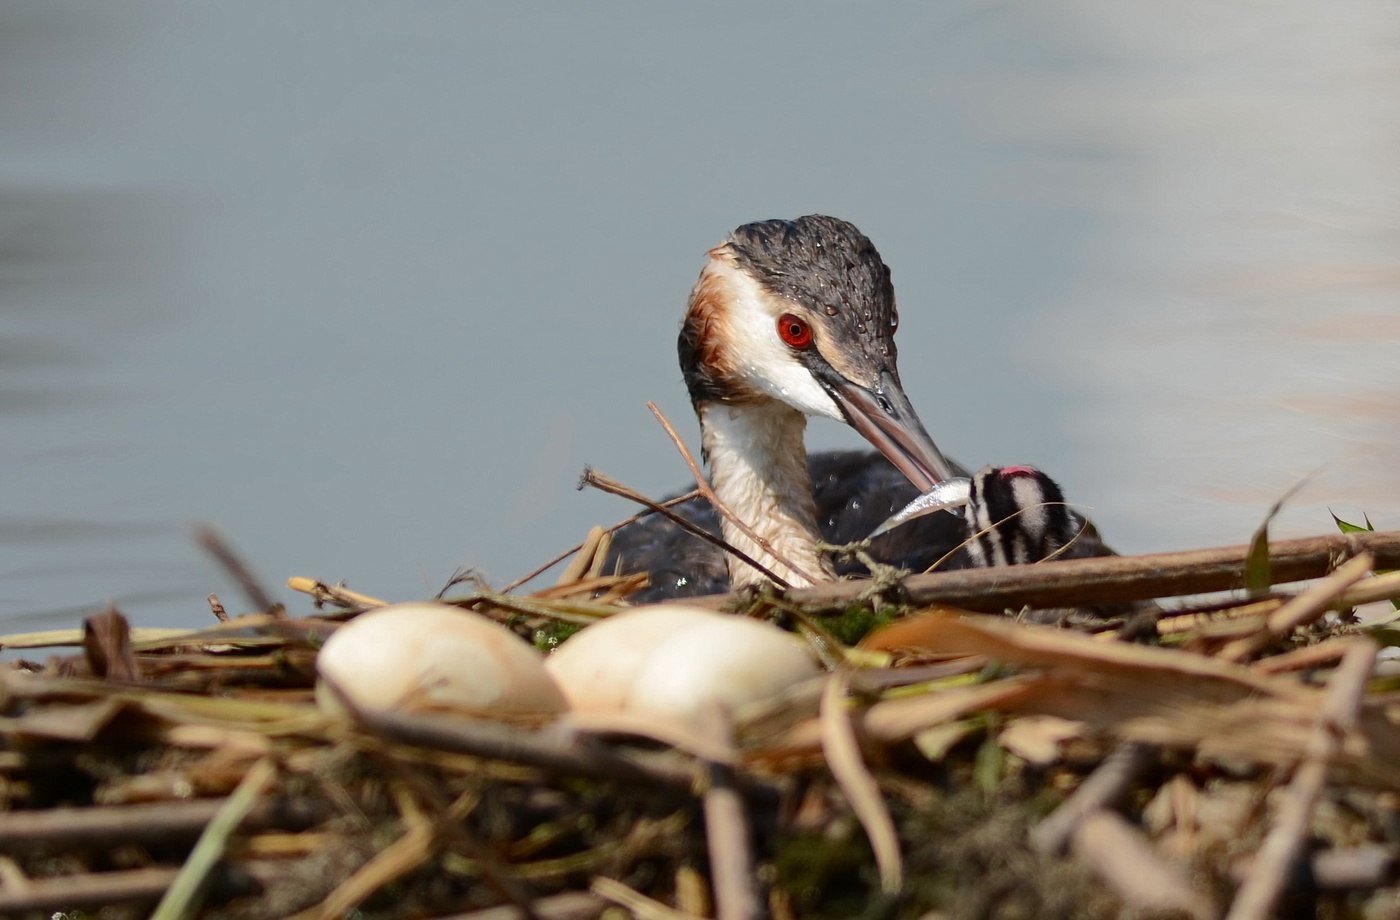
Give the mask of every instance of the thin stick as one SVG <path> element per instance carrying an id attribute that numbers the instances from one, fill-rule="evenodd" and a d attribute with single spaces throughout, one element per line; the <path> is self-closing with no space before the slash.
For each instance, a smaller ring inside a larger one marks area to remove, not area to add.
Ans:
<path id="1" fill-rule="evenodd" d="M 712 544 L 724 552 L 731 554 L 762 572 L 765 576 L 784 589 L 790 588 L 790 584 L 746 554 L 692 522 L 652 501 L 639 493 L 591 469 L 585 469 L 581 483 L 644 505 L 653 511 L 661 514 L 685 531 Z"/>
<path id="2" fill-rule="evenodd" d="M 225 570 L 240 586 L 256 611 L 271 612 L 281 607 L 263 587 L 243 560 L 213 527 L 201 526 L 196 529 L 196 540 Z"/>
<path id="3" fill-rule="evenodd" d="M 332 684 L 326 684 L 365 729 L 377 737 L 402 744 L 507 761 L 540 768 L 553 773 L 628 784 L 635 786 L 692 789 L 697 774 L 690 764 L 671 759 L 628 757 L 582 742 L 571 732 L 557 728 L 532 731 L 503 724 L 468 719 L 443 713 L 372 712 L 360 709 Z"/>
<path id="4" fill-rule="evenodd" d="M 1062 560 L 1037 565 L 965 570 L 911 576 L 904 581 L 904 588 L 914 604 L 944 603 L 989 612 L 1026 606 L 1052 607 L 1110 603 L 1243 588 L 1247 545 L 1180 552 Z M 1322 577 L 1331 571 L 1336 558 L 1368 551 L 1374 555 L 1376 568 L 1400 568 L 1400 532 L 1390 531 L 1280 541 L 1270 544 L 1272 578 L 1278 584 Z M 869 589 L 866 581 L 829 583 L 793 591 L 789 598 L 814 610 L 839 609 L 858 600 Z"/>
<path id="5" fill-rule="evenodd" d="M 1331 678 L 1321 714 L 1314 727 L 1304 759 L 1295 772 L 1272 828 L 1259 850 L 1249 877 L 1239 889 L 1225 920 L 1263 920 L 1271 916 L 1289 874 L 1302 852 L 1311 818 L 1326 780 L 1331 761 L 1349 732 L 1355 728 L 1366 684 L 1375 664 L 1378 648 L 1371 640 L 1357 639 L 1347 652 Z"/>
<path id="6" fill-rule="evenodd" d="M 501 593 L 508 593 L 531 581 L 555 565 L 583 549 L 587 540 L 559 554 L 530 572 L 516 579 L 501 589 Z M 608 533 L 613 533 L 657 512 L 648 508 L 607 528 Z M 657 503 L 662 508 L 672 508 L 699 496 L 701 492 L 697 489 Z"/>
<path id="7" fill-rule="evenodd" d="M 579 549 L 577 555 L 563 571 L 556 582 L 556 587 L 569 585 L 578 581 L 589 571 L 597 556 L 600 542 L 604 539 L 606 532 L 602 527 L 592 527 Z"/>
<path id="8" fill-rule="evenodd" d="M 98 873 L 45 879 L 30 879 L 22 890 L 6 888 L 0 892 L 0 911 L 9 916 L 38 911 L 69 910 L 106 907 L 124 903 L 153 901 L 168 889 L 179 870 L 167 868 L 145 868 L 135 870 Z"/>
<path id="9" fill-rule="evenodd" d="M 619 881 L 600 876 L 593 879 L 591 887 L 593 893 L 624 908 L 634 917 L 644 920 L 702 920 L 693 915 L 670 907 L 649 897 Z"/>
<path id="10" fill-rule="evenodd" d="M 654 402 L 648 401 L 646 405 L 661 425 L 679 452 L 690 470 L 698 488 L 720 515 L 733 524 L 765 552 L 810 583 L 815 583 L 821 580 L 802 570 L 782 555 L 765 539 L 759 535 L 720 500 L 679 435 L 660 409 Z M 766 569 L 761 569 L 768 577 L 773 577 Z M 731 550 L 738 556 L 737 550 Z"/>
<path id="11" fill-rule="evenodd" d="M 748 817 L 743 796 L 738 786 L 733 768 L 729 764 L 710 761 L 704 767 L 709 784 L 702 798 L 708 852 L 715 893 L 717 920 L 750 920 L 762 914 L 754 884 L 755 875 Z M 733 749 L 733 727 L 729 716 L 718 703 L 712 703 L 701 711 L 702 730 L 709 740 Z"/>
<path id="12" fill-rule="evenodd" d="M 287 580 L 287 587 L 291 590 L 311 595 L 318 607 L 328 603 L 348 609 L 374 608 L 388 605 L 388 601 L 353 591 L 340 585 L 333 585 L 306 577 L 294 576 Z"/>
<path id="13" fill-rule="evenodd" d="M 207 598 L 211 612 L 219 622 L 226 622 L 230 619 L 225 608 L 215 593 L 210 593 Z"/>
<path id="14" fill-rule="evenodd" d="M 262 759 L 250 769 L 207 827 L 152 915 L 152 920 L 173 920 L 193 916 L 198 910 L 214 868 L 223 855 L 229 836 L 236 830 L 263 792 L 276 778 L 276 768 L 270 759 Z"/>
<path id="15" fill-rule="evenodd" d="M 100 849 L 123 844 L 138 844 L 196 838 L 224 805 L 224 799 L 198 799 L 144 804 L 16 811 L 0 814 L 0 851 L 21 851 L 38 846 Z M 301 830 L 324 818 L 324 809 L 305 799 L 264 801 L 257 804 L 244 820 L 243 827 Z"/>
<path id="16" fill-rule="evenodd" d="M 1108 810 L 1098 810 L 1086 816 L 1076 827 L 1073 843 L 1076 854 L 1096 871 L 1128 906 L 1173 915 L 1183 915 L 1201 920 L 1214 916 L 1215 912 L 1209 901 L 1190 884 L 1190 880 L 1175 866 L 1162 860 L 1144 837 L 1116 813 Z"/>
<path id="17" fill-rule="evenodd" d="M 1057 855 L 1065 851 L 1081 822 L 1090 815 L 1113 806 L 1126 797 L 1132 785 L 1145 770 L 1151 761 L 1152 748 L 1138 742 L 1123 742 L 1085 779 L 1068 799 L 1030 831 L 1029 840 L 1032 847 L 1041 853 Z"/>
<path id="18" fill-rule="evenodd" d="M 602 911 L 605 902 L 597 895 L 587 892 L 568 892 L 540 898 L 530 902 L 529 909 L 541 920 L 594 920 Z M 522 910 L 516 905 L 502 905 L 461 914 L 439 917 L 435 920 L 522 920 Z"/>
<path id="19" fill-rule="evenodd" d="M 377 852 L 343 881 L 318 905 L 295 916 L 290 920 L 333 920 L 347 916 L 377 891 L 418 868 L 431 856 L 436 846 L 433 824 L 420 814 L 402 816 L 406 829 L 401 836 Z"/>

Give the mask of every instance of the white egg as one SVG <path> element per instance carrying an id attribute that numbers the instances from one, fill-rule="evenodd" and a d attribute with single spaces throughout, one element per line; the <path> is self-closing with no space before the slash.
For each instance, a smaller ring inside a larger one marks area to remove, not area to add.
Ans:
<path id="1" fill-rule="evenodd" d="M 344 709 L 328 682 L 357 707 L 372 712 L 426 707 L 448 707 L 482 713 L 559 713 L 566 708 L 565 699 L 543 665 L 543 658 L 531 645 L 502 626 L 482 616 L 449 605 L 433 603 L 407 603 L 382 607 L 360 616 L 335 632 L 317 656 L 317 700 L 326 710 L 340 714 Z"/>
<path id="2" fill-rule="evenodd" d="M 705 707 L 715 703 L 731 712 L 748 703 L 769 698 L 820 672 L 801 640 L 772 625 L 741 616 L 681 605 L 657 605 L 611 616 L 578 632 L 547 658 L 546 665 L 573 709 L 582 712 L 621 712 L 682 720 L 693 727 Z"/>

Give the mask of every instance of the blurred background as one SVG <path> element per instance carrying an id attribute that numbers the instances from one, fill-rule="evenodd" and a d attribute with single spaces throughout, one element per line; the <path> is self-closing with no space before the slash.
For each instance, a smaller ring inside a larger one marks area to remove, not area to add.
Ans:
<path id="1" fill-rule="evenodd" d="M 309 605 L 279 587 L 288 575 L 308 575 L 395 600 L 430 596 L 461 565 L 501 585 L 633 509 L 616 498 L 574 489 L 585 463 L 654 495 L 686 484 L 685 468 L 643 405 L 654 399 L 695 444 L 695 426 L 676 366 L 673 338 L 704 251 L 744 221 L 825 211 L 854 221 L 875 241 L 895 273 L 905 387 L 941 446 L 967 464 L 1029 462 L 1049 470 L 1122 551 L 1244 543 L 1274 500 L 1309 476 L 1274 529 L 1285 536 L 1331 532 L 1328 509 L 1400 528 L 1400 16 L 1391 0 L 1151 3 L 1110 0 L 853 4 L 361 2 L 6 2 L 0 9 L 0 625 L 8 631 L 69 626 L 111 599 L 138 625 L 205 625 L 211 590 L 240 612 L 247 604 L 190 539 L 196 521 L 217 526 L 297 611 Z M 813 422 L 809 445 L 855 446 L 859 438 L 834 423 Z"/>

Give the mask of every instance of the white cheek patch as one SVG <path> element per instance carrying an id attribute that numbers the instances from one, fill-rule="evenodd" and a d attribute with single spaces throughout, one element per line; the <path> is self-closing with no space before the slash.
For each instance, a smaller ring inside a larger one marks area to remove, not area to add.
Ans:
<path id="1" fill-rule="evenodd" d="M 772 295 L 767 294 L 751 277 L 729 264 L 717 261 L 710 270 L 724 279 L 730 293 L 730 301 L 726 325 L 730 334 L 725 346 L 735 371 L 747 385 L 808 415 L 824 416 L 840 421 L 845 420 L 835 403 L 777 335 L 777 318 L 783 310 L 775 310 Z"/>

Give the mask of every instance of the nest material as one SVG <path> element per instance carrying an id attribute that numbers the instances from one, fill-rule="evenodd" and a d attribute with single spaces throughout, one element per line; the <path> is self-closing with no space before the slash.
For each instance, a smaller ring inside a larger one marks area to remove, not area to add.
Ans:
<path id="1" fill-rule="evenodd" d="M 738 600 L 747 615 L 778 617 L 806 634 L 835 668 L 819 682 L 726 721 L 689 744 L 661 725 L 651 738 L 584 733 L 561 724 L 510 724 L 437 711 L 363 715 L 355 725 L 327 718 L 312 702 L 315 650 L 330 631 L 376 600 L 304 579 L 291 583 L 317 599 L 318 616 L 249 615 L 198 633 L 129 631 L 117 613 L 89 619 L 85 634 L 9 638 L 7 646 L 83 644 L 84 654 L 5 670 L 0 765 L 0 914 L 26 916 L 164 917 L 600 917 L 916 917 L 1070 917 L 1118 915 L 1391 917 L 1400 914 L 1400 702 L 1394 677 L 1376 676 L 1377 649 L 1392 631 L 1329 612 L 1400 595 L 1400 576 L 1370 574 L 1400 564 L 1400 533 L 1275 543 L 1265 558 L 1273 584 L 1327 575 L 1304 592 L 1224 602 L 1205 613 L 1145 614 L 1080 630 L 1027 624 L 1024 610 L 1145 600 L 1243 586 L 1260 557 L 1243 549 L 1051 563 L 1020 569 L 913 577 L 870 598 L 858 583 Z M 598 576 L 578 566 L 563 585 L 529 596 L 479 591 L 456 602 L 508 624 L 545 645 L 621 603 L 639 581 Z M 978 615 L 942 606 L 948 601 L 1016 615 Z"/>

